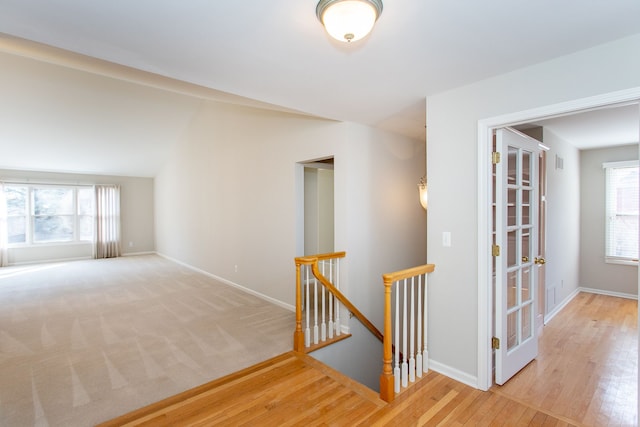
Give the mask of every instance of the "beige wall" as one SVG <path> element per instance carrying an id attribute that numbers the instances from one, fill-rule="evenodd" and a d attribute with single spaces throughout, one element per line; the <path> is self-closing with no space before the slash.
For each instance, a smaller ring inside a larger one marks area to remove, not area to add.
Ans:
<path id="1" fill-rule="evenodd" d="M 188 131 L 155 181 L 156 230 L 157 248 L 159 252 L 289 305 L 294 303 L 294 256 L 302 255 L 303 247 L 298 245 L 298 187 L 303 185 L 303 173 L 299 163 L 334 156 L 335 208 L 335 250 L 347 250 L 349 275 L 351 295 L 361 292 L 366 310 L 372 295 L 357 290 L 369 287 L 374 295 L 381 284 L 380 274 L 386 270 L 409 266 L 424 261 L 424 213 L 417 201 L 416 183 L 424 170 L 424 145 L 420 142 L 353 124 L 340 123 L 204 101 Z"/>
<path id="2" fill-rule="evenodd" d="M 156 165 L 165 159 L 170 146 L 178 139 L 199 103 L 199 99 L 178 93 L 54 64 L 46 60 L 38 60 L 0 52 L 0 93 L 2 97 L 0 104 L 0 168 L 58 171 L 82 173 L 153 177 L 156 172 Z M 46 57 L 52 61 L 64 61 L 65 56 L 59 54 Z"/>
<path id="3" fill-rule="evenodd" d="M 130 254 L 142 252 L 151 252 L 155 250 L 153 223 L 154 223 L 153 200 L 153 179 L 149 178 L 96 175 L 56 173 L 29 171 L 0 170 L 0 179 L 6 180 L 42 183 L 77 184 L 89 185 L 94 184 L 117 184 L 121 186 L 121 220 L 122 250 L 124 254 Z M 9 264 L 18 264 L 76 258 L 90 258 L 92 254 L 92 247 L 88 244 L 62 244 L 56 245 L 9 249 Z"/>
<path id="4" fill-rule="evenodd" d="M 309 167 L 305 166 L 304 171 L 304 255 L 310 255 L 334 252 L 334 188 L 333 169 L 323 169 L 315 167 Z"/>
<path id="5" fill-rule="evenodd" d="M 572 297 L 579 288 L 580 250 L 580 177 L 581 167 L 579 150 L 545 128 L 543 134 L 544 144 L 550 147 L 547 153 L 546 171 L 547 183 L 547 211 L 545 283 L 545 315 L 552 315 L 566 303 L 568 298 Z M 563 165 L 562 169 L 556 167 L 556 157 L 563 158 Z"/>
<path id="6" fill-rule="evenodd" d="M 582 287 L 609 294 L 638 297 L 638 266 L 605 263 L 605 176 L 602 163 L 609 162 L 638 159 L 638 145 L 627 145 L 613 148 L 585 150 L 581 152 L 581 242 L 580 283 Z"/>

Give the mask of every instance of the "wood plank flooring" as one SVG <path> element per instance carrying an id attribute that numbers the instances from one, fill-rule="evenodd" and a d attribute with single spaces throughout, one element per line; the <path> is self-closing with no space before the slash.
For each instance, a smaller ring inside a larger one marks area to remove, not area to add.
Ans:
<path id="1" fill-rule="evenodd" d="M 429 426 L 433 425 L 454 426 L 511 425 L 570 426 L 575 425 L 498 394 L 476 390 L 437 373 L 432 372 L 390 404 L 381 401 L 374 392 L 304 354 L 290 352 L 245 370 L 125 415 L 103 424 L 99 427 L 128 426 L 369 426 Z"/>
<path id="2" fill-rule="evenodd" d="M 220 425 L 238 426 L 242 425 L 279 426 L 311 425 L 320 420 L 324 423 L 334 425 L 354 425 L 361 419 L 385 405 L 372 390 L 336 372 L 312 358 L 301 353 L 289 352 L 237 373 L 220 379 L 105 423 L 101 427 L 132 425 L 177 426 Z"/>
<path id="3" fill-rule="evenodd" d="M 637 301 L 582 293 L 546 326 L 540 341 L 541 355 L 503 387 L 494 387 L 487 393 L 464 385 L 433 371 L 390 404 L 385 404 L 370 390 L 306 355 L 290 352 L 262 363 L 105 423 L 102 427 L 123 426 L 184 426 L 301 426 L 328 425 L 337 426 L 636 426 L 637 336 Z"/>
<path id="4" fill-rule="evenodd" d="M 554 426 L 561 427 L 578 425 L 533 408 L 502 395 L 490 392 L 483 392 L 431 371 L 428 375 L 389 405 L 385 406 L 356 425 L 363 426 Z"/>
<path id="5" fill-rule="evenodd" d="M 502 387 L 496 386 L 491 391 L 586 426 L 637 426 L 638 342 L 638 305 L 636 300 L 586 293 L 580 293 L 555 317 L 544 327 L 539 342 L 539 356 Z"/>

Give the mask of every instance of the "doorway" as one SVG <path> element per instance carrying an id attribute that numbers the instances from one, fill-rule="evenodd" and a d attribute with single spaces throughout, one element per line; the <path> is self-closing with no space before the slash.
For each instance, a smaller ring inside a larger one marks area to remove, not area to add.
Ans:
<path id="1" fill-rule="evenodd" d="M 303 255 L 310 255 L 334 252 L 334 158 L 329 158 L 302 163 L 303 173 Z"/>
<path id="2" fill-rule="evenodd" d="M 493 332 L 493 324 L 492 320 L 494 296 L 492 286 L 492 258 L 490 249 L 492 242 L 492 184 L 490 163 L 485 160 L 491 157 L 493 141 L 493 130 L 501 127 L 514 126 L 539 120 L 561 116 L 624 103 L 637 103 L 640 98 L 640 88 L 627 90 L 583 99 L 549 106 L 517 113 L 504 115 L 482 120 L 478 122 L 478 139 L 479 143 L 478 160 L 478 249 L 479 256 L 478 263 L 478 278 L 479 282 L 478 303 L 478 349 L 478 389 L 487 390 L 493 385 L 493 351 L 491 347 L 491 340 Z"/>

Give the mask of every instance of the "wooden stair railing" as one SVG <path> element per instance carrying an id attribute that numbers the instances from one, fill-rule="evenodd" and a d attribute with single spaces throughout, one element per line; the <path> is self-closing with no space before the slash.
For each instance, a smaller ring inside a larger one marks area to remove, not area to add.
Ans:
<path id="1" fill-rule="evenodd" d="M 333 262 L 346 256 L 346 252 L 336 252 L 295 258 L 296 270 L 296 327 L 294 333 L 294 351 L 306 353 L 334 342 L 344 337 L 340 332 L 339 302 L 383 343 L 383 369 L 380 378 L 380 398 L 388 402 L 393 401 L 397 393 L 428 371 L 427 328 L 426 308 L 427 304 L 427 274 L 433 272 L 435 267 L 432 263 L 382 275 L 385 288 L 384 299 L 384 335 L 352 303 L 332 280 L 338 283 L 339 274 L 338 263 L 329 265 L 329 279 L 324 272 L 324 262 Z M 329 294 L 329 337 L 325 337 L 325 288 Z M 322 308 L 318 306 L 318 282 L 321 285 Z M 391 305 L 392 293 L 396 298 L 396 304 L 393 312 Z M 306 318 L 306 325 L 303 329 L 303 306 Z M 318 312 L 323 316 L 319 326 L 318 322 Z M 336 321 L 333 323 L 332 310 L 336 313 Z M 313 306 L 309 294 L 313 294 Z M 312 328 L 311 312 L 314 316 Z M 391 319 L 394 313 L 396 322 Z M 395 324 L 395 333 L 391 328 Z M 404 303 L 400 307 L 400 299 Z M 391 365 L 395 360 L 395 367 Z M 416 340 L 418 349 L 416 353 Z"/>
<path id="2" fill-rule="evenodd" d="M 330 334 L 335 330 L 337 336 L 341 335 L 339 316 L 339 305 L 336 305 L 335 311 L 337 321 L 333 322 L 330 315 L 329 328 L 329 340 L 324 338 L 324 320 L 321 327 L 317 325 L 317 316 L 314 320 L 313 335 L 311 330 L 309 317 L 310 303 L 309 277 L 302 278 L 302 266 L 308 266 L 314 277 L 329 293 L 329 311 L 333 310 L 332 299 L 333 297 L 351 313 L 377 338 L 382 342 L 383 338 L 382 334 L 365 315 L 361 313 L 330 279 L 326 277 L 325 272 L 320 269 L 319 262 L 334 260 L 338 260 L 346 256 L 346 252 L 336 252 L 295 258 L 296 268 L 296 328 L 294 332 L 294 350 L 300 352 L 307 352 L 330 343 L 338 339 Z M 318 312 L 325 313 L 324 294 L 322 294 L 322 307 L 319 309 L 315 301 L 314 317 Z M 307 327 L 303 329 L 303 319 L 302 308 L 304 304 L 307 315 Z M 330 276 L 339 277 L 339 271 L 336 263 L 336 268 L 330 270 Z M 303 303 L 303 283 L 306 290 L 306 304 Z M 317 290 L 314 283 L 314 297 L 317 297 Z"/>
<path id="3" fill-rule="evenodd" d="M 428 371 L 427 328 L 427 274 L 434 271 L 436 265 L 430 264 L 424 265 L 382 275 L 385 290 L 384 295 L 384 328 L 383 351 L 383 369 L 380 378 L 380 397 L 388 402 L 394 401 L 395 395 L 415 381 Z M 395 294 L 395 306 L 392 311 L 392 293 Z M 395 360 L 395 366 L 391 365 Z"/>

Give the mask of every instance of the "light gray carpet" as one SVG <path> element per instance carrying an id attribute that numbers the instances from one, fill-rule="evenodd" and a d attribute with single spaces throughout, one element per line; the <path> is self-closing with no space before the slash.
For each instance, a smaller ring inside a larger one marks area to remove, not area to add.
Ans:
<path id="1" fill-rule="evenodd" d="M 246 367 L 291 349 L 295 317 L 293 313 L 158 256 L 150 255 L 104 260 L 79 261 L 0 269 L 0 426 L 86 426 L 98 423 Z"/>

